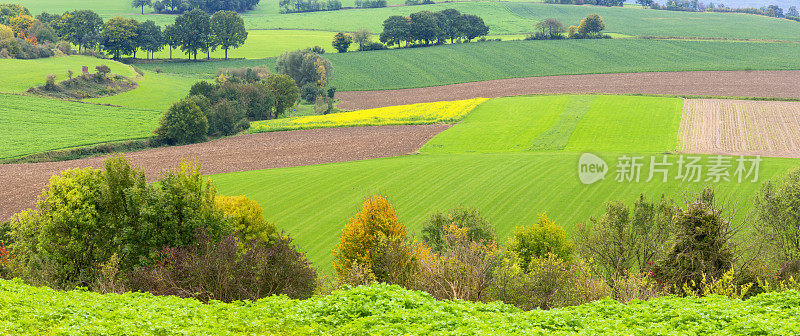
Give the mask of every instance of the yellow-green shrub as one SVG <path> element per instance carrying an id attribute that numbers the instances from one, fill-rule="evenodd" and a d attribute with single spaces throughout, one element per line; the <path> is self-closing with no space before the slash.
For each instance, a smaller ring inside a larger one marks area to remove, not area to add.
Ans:
<path id="1" fill-rule="evenodd" d="M 262 215 L 262 209 L 258 203 L 245 196 L 216 196 L 215 203 L 218 209 L 222 211 L 228 219 L 232 221 L 234 229 L 240 242 L 245 242 L 254 239 L 266 242 L 270 241 L 276 237 L 277 231 L 274 224 L 265 220 Z"/>
<path id="2" fill-rule="evenodd" d="M 537 222 L 533 226 L 518 227 L 514 230 L 513 234 L 508 243 L 508 250 L 516 255 L 523 271 L 528 271 L 528 266 L 534 258 L 543 258 L 552 253 L 560 259 L 568 262 L 572 260 L 573 248 L 573 244 L 566 236 L 564 229 L 555 223 L 545 214 L 539 214 Z"/>
<path id="3" fill-rule="evenodd" d="M 14 37 L 14 33 L 11 27 L 4 25 L 0 24 L 0 40 L 2 40 Z"/>
<path id="4" fill-rule="evenodd" d="M 394 208 L 385 196 L 375 196 L 365 200 L 361 211 L 351 218 L 342 231 L 339 246 L 333 251 L 335 271 L 339 277 L 347 277 L 349 271 L 354 263 L 372 270 L 378 281 L 384 281 L 387 275 L 376 273 L 373 255 L 381 240 L 405 240 L 406 232 L 404 225 L 398 221 Z"/>

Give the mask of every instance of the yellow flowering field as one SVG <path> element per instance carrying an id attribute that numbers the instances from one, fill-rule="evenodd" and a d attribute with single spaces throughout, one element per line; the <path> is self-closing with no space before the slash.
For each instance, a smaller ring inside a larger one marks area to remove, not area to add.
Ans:
<path id="1" fill-rule="evenodd" d="M 363 126 L 372 126 L 414 124 L 452 123 L 460 120 L 478 105 L 489 99 L 483 98 L 475 98 L 466 100 L 425 103 L 387 107 L 322 115 L 277 119 L 253 122 L 250 129 L 252 133 L 321 128 Z"/>

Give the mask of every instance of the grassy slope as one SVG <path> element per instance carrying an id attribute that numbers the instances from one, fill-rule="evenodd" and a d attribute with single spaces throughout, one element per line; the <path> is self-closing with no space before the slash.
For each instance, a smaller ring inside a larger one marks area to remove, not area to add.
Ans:
<path id="1" fill-rule="evenodd" d="M 255 302 L 220 303 L 203 304 L 193 299 L 182 299 L 170 296 L 158 297 L 144 293 L 102 294 L 84 291 L 59 292 L 48 288 L 27 286 L 18 280 L 0 280 L 0 306 L 8 308 L 0 311 L 0 332 L 15 335 L 68 334 L 104 334 L 159 335 L 174 333 L 216 335 L 290 334 L 295 335 L 396 335 L 400 334 L 423 335 L 433 334 L 440 335 L 547 335 L 556 333 L 560 335 L 681 334 L 753 334 L 790 335 L 800 333 L 800 324 L 795 317 L 800 313 L 800 293 L 793 291 L 763 294 L 744 301 L 718 296 L 699 298 L 664 297 L 642 302 L 623 304 L 610 300 L 603 300 L 575 307 L 525 312 L 503 303 L 478 303 L 459 301 L 437 301 L 425 293 L 379 284 L 338 291 L 328 296 L 319 296 L 306 300 L 292 300 L 282 296 L 269 297 Z"/>
<path id="2" fill-rule="evenodd" d="M 283 52 L 293 50 L 302 49 L 315 46 L 320 46 L 328 52 L 335 52 L 331 44 L 334 32 L 299 30 L 249 30 L 246 43 L 242 47 L 235 49 L 231 49 L 228 54 L 229 58 L 236 58 L 259 59 L 272 57 L 276 57 Z M 165 49 L 160 52 L 155 54 L 155 58 L 169 59 L 169 50 Z M 211 58 L 224 58 L 224 50 L 216 50 L 211 53 Z M 173 58 L 187 58 L 186 54 L 182 53 L 179 49 L 173 51 Z M 206 56 L 204 53 L 198 57 Z"/>
<path id="3" fill-rule="evenodd" d="M 136 75 L 135 71 L 129 66 L 115 61 L 99 59 L 85 56 L 70 56 L 68 57 L 55 57 L 40 59 L 28 60 L 6 59 L 0 59 L 0 92 L 14 93 L 25 92 L 29 87 L 44 85 L 47 74 L 57 74 L 57 81 L 59 81 L 67 79 L 67 70 L 72 70 L 75 75 L 80 75 L 82 66 L 88 66 L 90 73 L 96 72 L 95 67 L 102 64 L 108 65 L 113 73 L 131 77 Z"/>
<path id="4" fill-rule="evenodd" d="M 800 52 L 800 44 L 790 43 L 723 42 L 711 41 L 616 40 L 566 40 L 562 41 L 524 41 L 494 42 L 448 45 L 435 47 L 324 55 L 333 62 L 335 72 L 332 84 L 341 91 L 358 90 L 372 90 L 420 87 L 505 78 L 573 74 L 628 72 L 702 70 L 739 70 L 800 69 L 796 57 Z M 160 68 L 167 72 L 185 75 L 211 77 L 219 68 L 264 65 L 273 66 L 274 59 L 260 60 L 242 60 L 222 62 L 182 63 L 153 63 L 139 65 L 150 70 Z"/>
<path id="5" fill-rule="evenodd" d="M 51 150 L 94 144 L 102 142 L 146 137 L 152 134 L 160 114 L 154 111 L 104 106 L 16 95 L 0 94 L 0 144 L 0 159 L 13 157 Z"/>
<path id="6" fill-rule="evenodd" d="M 363 197 L 374 194 L 386 194 L 397 208 L 399 216 L 413 234 L 418 235 L 428 213 L 461 205 L 478 207 L 494 225 L 503 240 L 515 226 L 533 223 L 540 212 L 545 212 L 571 232 L 577 224 L 602 211 L 605 202 L 615 200 L 633 201 L 640 192 L 655 197 L 663 193 L 678 198 L 686 193 L 700 190 L 705 184 L 670 180 L 667 184 L 657 181 L 634 183 L 617 183 L 613 171 L 604 180 L 588 186 L 582 184 L 577 177 L 576 163 L 581 153 L 566 151 L 532 152 L 523 147 L 557 122 L 557 115 L 563 112 L 570 96 L 553 97 L 515 97 L 491 100 L 475 110 L 460 124 L 434 138 L 431 144 L 454 143 L 440 139 L 469 137 L 484 129 L 489 135 L 470 140 L 471 145 L 490 141 L 491 146 L 475 149 L 486 153 L 466 153 L 470 148 L 439 149 L 440 154 L 425 154 L 375 160 L 225 174 L 212 176 L 220 192 L 227 195 L 248 195 L 264 207 L 264 216 L 292 235 L 300 248 L 305 250 L 320 269 L 328 269 L 331 261 L 330 252 L 338 241 L 338 235 L 350 216 L 359 210 Z M 601 96 L 597 98 L 570 135 L 568 145 L 598 153 L 613 168 L 619 154 L 607 151 L 610 147 L 631 150 L 620 154 L 655 153 L 675 146 L 680 105 L 670 98 L 628 97 Z M 748 201 L 760 184 L 754 183 L 723 182 L 714 185 L 723 199 Z M 799 160 L 768 158 L 761 165 L 761 180 L 770 178 L 797 164 Z M 616 126 L 601 119 L 606 114 L 617 120 L 635 108 L 656 109 L 638 111 Z M 606 125 L 597 130 L 581 126 L 582 122 Z M 651 132 L 633 145 L 629 136 L 640 136 Z M 542 107 L 534 111 L 526 105 Z M 520 126 L 503 128 L 507 123 Z M 594 140 L 596 133 L 605 135 Z"/>
<path id="7" fill-rule="evenodd" d="M 87 102 L 117 105 L 122 106 L 139 109 L 148 109 L 162 112 L 169 108 L 174 102 L 184 97 L 188 94 L 190 87 L 198 80 L 194 78 L 146 71 L 144 76 L 137 79 L 138 87 L 134 90 L 117 95 L 106 97 L 91 99 L 87 99 Z"/>

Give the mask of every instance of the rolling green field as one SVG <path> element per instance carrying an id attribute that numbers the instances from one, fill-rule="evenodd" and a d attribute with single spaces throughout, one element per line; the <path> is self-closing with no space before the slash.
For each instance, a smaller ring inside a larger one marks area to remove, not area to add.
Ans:
<path id="1" fill-rule="evenodd" d="M 248 29 L 309 29 L 329 31 L 354 31 L 363 27 L 375 32 L 380 32 L 383 20 L 392 15 L 407 15 L 413 12 L 424 10 L 436 11 L 446 8 L 455 8 L 464 13 L 481 15 L 489 26 L 491 34 L 518 34 L 531 32 L 536 22 L 547 17 L 555 18 L 567 25 L 577 25 L 582 17 L 595 12 L 604 18 L 608 32 L 639 36 L 645 35 L 683 37 L 713 37 L 747 39 L 770 39 L 800 41 L 799 23 L 791 21 L 752 15 L 721 13 L 697 13 L 649 10 L 638 8 L 561 5 L 523 2 L 468 2 L 446 3 L 418 6 L 406 6 L 369 9 L 356 9 L 322 12 L 287 14 L 278 14 L 277 1 L 262 1 L 258 9 L 244 14 L 244 19 Z M 68 9 L 94 9 L 106 18 L 121 15 L 143 20 L 149 19 L 163 25 L 171 22 L 175 16 L 153 14 L 139 15 L 137 9 L 130 8 L 129 1 L 121 0 L 87 2 L 74 0 L 60 1 L 54 5 L 52 0 L 18 0 L 17 2 L 27 6 L 35 13 L 43 11 L 60 13 Z M 345 0 L 342 5 L 352 6 L 354 0 Z M 389 5 L 403 4 L 398 0 L 391 0 Z"/>
<path id="2" fill-rule="evenodd" d="M 418 235 L 428 213 L 461 205 L 477 207 L 494 225 L 501 239 L 505 239 L 514 227 L 533 223 L 539 213 L 545 212 L 570 232 L 580 223 L 601 212 L 606 202 L 614 200 L 633 201 L 641 192 L 655 198 L 664 193 L 682 201 L 684 194 L 698 191 L 706 185 L 712 185 L 724 200 L 741 200 L 745 211 L 759 183 L 731 181 L 694 183 L 673 178 L 664 183 L 658 178 L 646 183 L 648 164 L 642 169 L 641 182 L 616 182 L 614 167 L 620 155 L 642 155 L 647 163 L 651 154 L 661 160 L 661 152 L 675 147 L 681 105 L 678 99 L 668 98 L 610 96 L 547 96 L 496 98 L 478 107 L 461 123 L 438 135 L 422 150 L 422 154 L 372 160 L 215 175 L 211 176 L 222 195 L 246 195 L 256 200 L 264 209 L 264 216 L 289 233 L 320 270 L 330 269 L 331 252 L 347 219 L 358 211 L 365 196 L 384 193 L 396 207 L 398 215 L 411 234 Z M 562 114 L 580 109 L 581 104 L 590 106 L 570 132 L 568 124 L 560 123 L 567 139 L 563 150 L 533 151 L 525 147 L 557 125 Z M 579 150 L 593 152 L 606 160 L 610 170 L 605 179 L 590 185 L 583 185 L 577 177 Z M 797 159 L 765 158 L 760 167 L 760 181 L 771 178 L 798 164 Z M 475 135 L 481 128 L 488 134 L 467 142 L 476 147 L 453 146 L 454 141 Z M 639 136 L 643 140 L 632 143 L 630 136 Z M 668 155 L 669 162 L 675 162 L 678 156 Z"/>
<path id="3" fill-rule="evenodd" d="M 169 108 L 173 103 L 187 95 L 191 87 L 197 80 L 194 78 L 147 71 L 144 76 L 137 77 L 138 87 L 134 90 L 122 93 L 117 95 L 99 98 L 87 99 L 86 102 L 117 105 L 137 109 L 147 109 L 162 112 Z"/>
<path id="4" fill-rule="evenodd" d="M 423 48 L 362 52 L 324 55 L 333 62 L 335 71 L 332 83 L 339 91 L 362 90 L 375 90 L 433 86 L 474 81 L 519 77 L 576 74 L 661 71 L 719 70 L 776 70 L 799 69 L 800 43 L 788 43 L 654 40 L 619 39 L 611 40 L 513 41 L 460 44 Z M 183 75 L 209 78 L 216 75 L 218 68 L 249 67 L 260 65 L 274 66 L 274 59 L 258 60 L 233 60 L 225 62 L 160 62 L 137 65 L 150 70 L 159 68 L 166 72 Z"/>
<path id="5" fill-rule="evenodd" d="M 247 41 L 242 47 L 229 50 L 228 57 L 233 58 L 259 59 L 279 56 L 282 52 L 307 48 L 315 46 L 320 46 L 328 52 L 335 52 L 331 45 L 335 32 L 300 30 L 249 30 Z M 169 51 L 166 47 L 165 50 L 155 54 L 155 58 L 169 59 Z M 224 57 L 224 50 L 211 51 L 211 57 L 220 59 Z M 186 54 L 177 49 L 173 51 L 173 58 L 187 58 Z M 206 54 L 201 54 L 197 57 L 202 57 Z"/>
<path id="6" fill-rule="evenodd" d="M 110 72 L 130 77 L 138 75 L 130 66 L 110 60 L 106 60 L 85 56 L 69 56 L 67 57 L 55 57 L 30 60 L 8 59 L 0 59 L 0 92 L 13 93 L 25 92 L 29 87 L 44 85 L 47 74 L 57 74 L 56 80 L 61 81 L 67 79 L 67 71 L 72 70 L 76 76 L 82 73 L 82 66 L 88 66 L 90 74 L 96 72 L 95 67 L 102 64 L 108 65 L 111 69 Z"/>
<path id="7" fill-rule="evenodd" d="M 547 310 L 522 311 L 515 307 L 498 302 L 480 303 L 462 301 L 436 300 L 426 293 L 383 284 L 348 288 L 305 300 L 293 300 L 283 296 L 272 296 L 255 302 L 245 301 L 226 304 L 218 301 L 205 304 L 193 299 L 182 299 L 172 296 L 154 296 L 148 293 L 102 294 L 80 290 L 61 292 L 45 287 L 28 286 L 17 280 L 0 280 L 0 326 L 0 333 L 15 335 L 157 335 L 177 333 L 196 335 L 514 335 L 603 335 L 637 334 L 660 335 L 695 335 L 704 334 L 727 335 L 752 334 L 757 335 L 791 335 L 800 332 L 797 316 L 800 312 L 800 293 L 793 291 L 767 293 L 745 300 L 713 295 L 701 298 L 662 297 L 646 301 L 635 301 L 625 304 L 606 299 L 579 306 Z"/>
<path id="8" fill-rule="evenodd" d="M 5 159 L 52 150 L 95 144 L 103 142 L 150 137 L 157 125 L 157 121 L 162 113 L 147 110 L 113 107 L 17 95 L 0 94 L 0 144 L 0 159 Z"/>

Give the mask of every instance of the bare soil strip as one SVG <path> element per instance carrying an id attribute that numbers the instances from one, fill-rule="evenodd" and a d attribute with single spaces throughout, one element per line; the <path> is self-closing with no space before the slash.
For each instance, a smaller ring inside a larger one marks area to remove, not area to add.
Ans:
<path id="1" fill-rule="evenodd" d="M 800 71 L 794 70 L 788 71 L 713 71 L 667 72 L 573 75 L 505 79 L 457 84 L 434 87 L 394 90 L 337 92 L 336 97 L 342 101 L 337 107 L 348 110 L 353 110 L 438 101 L 467 99 L 480 97 L 487 98 L 531 94 L 592 93 L 625 94 L 658 94 L 774 98 L 800 98 Z"/>
<path id="2" fill-rule="evenodd" d="M 800 157 L 800 102 L 745 101 L 709 99 L 691 99 L 685 101 L 679 136 L 683 151 L 691 153 L 740 155 L 756 155 L 776 157 Z"/>
<path id="3" fill-rule="evenodd" d="M 212 174 L 360 160 L 401 155 L 415 152 L 432 137 L 451 126 L 449 125 L 401 125 L 393 126 L 334 128 L 253 134 L 232 137 L 204 143 L 182 146 L 161 148 L 125 154 L 132 163 L 144 170 L 149 180 L 155 179 L 166 169 L 176 168 L 183 159 L 198 160 L 201 164 L 203 174 Z M 5 220 L 15 213 L 35 205 L 36 198 L 53 175 L 70 168 L 101 167 L 105 157 L 93 157 L 70 161 L 0 165 L 0 220 Z"/>

